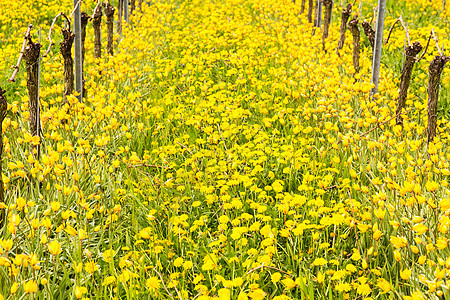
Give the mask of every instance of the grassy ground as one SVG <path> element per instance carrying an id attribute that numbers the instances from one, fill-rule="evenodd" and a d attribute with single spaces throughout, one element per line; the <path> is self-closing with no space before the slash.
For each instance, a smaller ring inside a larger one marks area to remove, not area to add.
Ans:
<path id="1" fill-rule="evenodd" d="M 426 146 L 427 66 L 437 52 L 433 41 L 423 60 L 416 66 L 402 129 L 394 121 L 405 34 L 397 28 L 384 52 L 378 99 L 369 100 L 371 63 L 367 40 L 363 38 L 361 70 L 357 75 L 352 65 L 350 33 L 339 57 L 335 50 L 339 36 L 339 3 L 335 4 L 334 22 L 324 49 L 320 32 L 310 25 L 297 2 L 264 0 L 202 1 L 158 1 L 137 11 L 124 31 L 114 55 L 94 60 L 92 27 L 88 33 L 86 63 L 87 97 L 82 104 L 71 98 L 68 114 L 61 109 L 63 82 L 58 45 L 43 63 L 41 96 L 43 136 L 40 142 L 43 151 L 39 160 L 32 155 L 33 141 L 28 133 L 28 102 L 24 72 L 16 84 L 3 83 L 10 75 L 6 68 L 14 63 L 28 22 L 41 23 L 43 32 L 48 32 L 50 21 L 60 10 L 70 13 L 71 1 L 55 1 L 46 6 L 30 0 L 20 5 L 5 0 L 0 6 L 2 25 L 0 33 L 0 86 L 8 91 L 9 111 L 3 126 L 5 148 L 3 177 L 6 185 L 7 224 L 0 232 L 0 293 L 6 299 L 34 298 L 43 299 L 89 298 L 94 299 L 354 299 L 449 299 L 446 277 L 450 264 L 447 235 L 450 221 L 448 131 L 449 73 L 443 71 L 439 117 L 439 139 Z M 386 29 L 400 13 L 408 24 L 411 38 L 425 44 L 432 26 L 440 38 L 439 44 L 448 44 L 448 15 L 420 0 L 388 5 Z M 366 2 L 362 6 L 362 19 L 372 18 L 372 4 Z M 92 12 L 94 4 L 82 8 Z M 34 13 L 27 21 L 27 11 Z"/>

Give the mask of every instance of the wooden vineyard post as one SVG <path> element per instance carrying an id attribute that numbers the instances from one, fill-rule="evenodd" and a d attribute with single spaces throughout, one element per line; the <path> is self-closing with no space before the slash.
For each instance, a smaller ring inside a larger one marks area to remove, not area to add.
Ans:
<path id="1" fill-rule="evenodd" d="M 346 8 L 343 9 L 342 13 L 341 17 L 342 15 L 340 30 L 340 38 L 338 44 L 338 50 L 342 49 L 345 41 L 345 36 L 347 28 L 347 23 L 352 11 L 352 4 L 350 3 L 348 3 Z"/>
<path id="2" fill-rule="evenodd" d="M 437 106 L 439 94 L 440 80 L 441 75 L 444 67 L 446 63 L 450 60 L 450 57 L 439 55 L 434 57 L 434 58 L 430 64 L 429 69 L 428 95 L 428 124 L 427 133 L 428 135 L 427 139 L 427 143 L 433 140 L 436 135 L 437 117 Z"/>
<path id="3" fill-rule="evenodd" d="M 420 42 L 414 42 L 413 45 L 409 45 L 406 49 L 406 56 L 405 61 L 401 75 L 400 87 L 398 99 L 397 103 L 396 116 L 396 125 L 403 125 L 403 119 L 401 115 L 401 111 L 405 106 L 409 86 L 412 74 L 413 67 L 417 60 L 416 57 L 417 55 L 422 49 Z"/>
<path id="4" fill-rule="evenodd" d="M 362 26 L 365 34 L 368 38 L 372 49 L 372 53 L 374 50 L 375 36 L 375 32 L 372 27 L 370 23 L 368 22 L 364 22 L 361 24 Z"/>
<path id="5" fill-rule="evenodd" d="M 314 26 L 320 28 L 321 28 L 322 24 L 322 0 L 317 0 L 315 14 L 315 19 Z"/>
<path id="6" fill-rule="evenodd" d="M 75 42 L 74 48 L 75 56 L 75 89 L 79 94 L 77 99 L 81 102 L 82 100 L 82 93 L 83 95 L 82 86 L 83 75 L 82 64 L 82 41 L 81 34 L 82 36 L 81 19 L 81 11 L 80 7 L 81 5 L 78 0 L 73 0 L 74 10 L 74 31 L 75 33 L 70 46 L 72 46 L 72 43 Z M 72 63 L 72 69 L 71 73 L 73 78 L 73 61 L 71 57 Z M 66 81 L 66 87 L 71 84 L 67 81 Z M 65 35 L 63 43 L 67 42 Z M 72 94 L 73 92 L 73 82 L 72 84 Z M 64 57 L 65 63 L 66 68 L 66 60 Z M 69 28 L 70 35 L 71 33 Z M 64 29 L 63 32 L 64 35 Z"/>
<path id="7" fill-rule="evenodd" d="M 349 31 L 352 33 L 353 39 L 353 65 L 356 73 L 358 73 L 360 69 L 359 61 L 360 59 L 360 31 L 358 27 L 358 22 L 357 15 L 354 16 L 354 17 L 348 24 Z"/>
<path id="8" fill-rule="evenodd" d="M 302 0 L 301 3 L 301 7 L 300 14 L 303 14 L 305 9 L 306 0 Z"/>
<path id="9" fill-rule="evenodd" d="M 311 23 L 312 23 L 312 15 L 314 3 L 314 0 L 309 0 L 308 13 L 308 22 Z"/>
<path id="10" fill-rule="evenodd" d="M 123 1 L 125 0 L 118 0 L 118 13 L 117 28 L 117 32 L 120 36 L 122 33 L 122 21 L 123 5 Z"/>
<path id="11" fill-rule="evenodd" d="M 74 65 L 73 67 L 74 62 L 72 56 L 72 51 L 71 51 L 75 36 L 69 29 L 62 29 L 62 33 L 64 38 L 63 42 L 60 45 L 60 51 L 63 57 L 64 63 L 64 77 L 65 81 L 64 98 L 63 103 L 68 103 L 67 97 L 73 93 L 74 87 Z"/>
<path id="12" fill-rule="evenodd" d="M 4 188 L 4 184 L 2 176 L 2 166 L 3 146 L 2 125 L 2 123 L 6 116 L 7 108 L 7 101 L 5 95 L 6 91 L 2 90 L 1 86 L 0 88 L 0 203 L 4 203 L 5 201 Z M 5 208 L 1 208 L 0 211 L 0 228 L 2 228 L 5 222 L 5 217 L 6 213 Z"/>
<path id="13" fill-rule="evenodd" d="M 322 36 L 323 46 L 325 50 L 325 41 L 328 36 L 329 32 L 329 28 L 331 21 L 332 13 L 333 1 L 331 0 L 321 0 L 322 3 L 325 8 L 324 17 L 324 28 Z"/>
<path id="14" fill-rule="evenodd" d="M 85 12 L 84 11 L 81 15 L 81 30 L 82 28 L 81 38 L 82 46 L 81 44 L 82 52 L 82 64 L 84 64 L 85 54 L 85 49 L 86 31 L 87 25 L 90 18 L 88 14 Z"/>
<path id="15" fill-rule="evenodd" d="M 82 97 L 85 98 L 87 97 L 87 93 L 85 87 L 84 70 L 85 50 L 86 30 L 87 25 L 90 18 L 88 14 L 86 12 L 82 12 L 81 17 L 81 30 L 82 28 L 81 37 L 81 42 L 82 62 L 82 88 L 83 94 L 82 92 Z"/>
<path id="16" fill-rule="evenodd" d="M 136 7 L 136 5 L 135 0 L 131 0 L 130 3 L 130 15 L 132 15 Z"/>
<path id="17" fill-rule="evenodd" d="M 94 58 L 101 58 L 101 28 L 102 11 L 102 7 L 101 5 L 97 5 L 94 12 L 92 17 L 93 21 L 94 33 Z"/>
<path id="18" fill-rule="evenodd" d="M 39 136 L 39 114 L 39 73 L 39 63 L 41 44 L 32 42 L 31 38 L 32 37 L 28 36 L 27 43 L 23 53 L 26 65 L 27 75 L 27 88 L 29 96 L 29 112 L 30 132 L 32 136 Z M 39 155 L 39 146 L 33 149 L 33 153 L 37 158 Z"/>
<path id="19" fill-rule="evenodd" d="M 124 18 L 127 23 L 129 23 L 129 3 L 128 1 L 130 0 L 123 0 L 123 10 Z"/>
<path id="20" fill-rule="evenodd" d="M 37 117 L 36 121 L 37 127 L 37 132 L 38 136 L 41 136 L 42 130 L 41 126 L 40 111 L 40 92 L 41 72 L 41 63 L 42 57 L 41 59 L 41 54 L 39 54 L 38 61 L 38 71 L 37 69 L 38 78 L 37 87 L 38 85 L 37 100 L 37 111 L 36 115 Z M 41 41 L 42 33 L 42 29 L 43 28 L 39 27 L 39 43 L 42 48 Z M 39 144 L 37 147 L 37 155 L 39 159 L 40 153 L 40 146 L 41 144 L 39 140 Z"/>
<path id="21" fill-rule="evenodd" d="M 375 38 L 373 54 L 372 72 L 371 77 L 371 81 L 374 85 L 374 87 L 371 91 L 371 95 L 372 95 L 378 92 L 379 77 L 381 57 L 383 40 L 383 34 L 385 14 L 386 0 L 379 0 L 378 4 L 377 15 L 377 22 L 375 34 Z"/>
<path id="22" fill-rule="evenodd" d="M 104 5 L 105 14 L 107 19 L 106 23 L 107 25 L 107 52 L 109 55 L 113 55 L 113 42 L 114 12 L 114 7 L 108 2 L 107 1 Z"/>

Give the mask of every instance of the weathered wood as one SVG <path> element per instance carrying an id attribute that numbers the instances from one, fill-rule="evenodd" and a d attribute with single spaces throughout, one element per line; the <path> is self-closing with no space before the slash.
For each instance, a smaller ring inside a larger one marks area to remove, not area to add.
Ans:
<path id="1" fill-rule="evenodd" d="M 83 94 L 83 98 L 87 98 L 87 92 L 85 88 L 84 70 L 85 50 L 86 30 L 88 22 L 90 19 L 89 15 L 85 12 L 81 12 L 81 30 L 82 28 L 81 35 L 81 41 L 82 61 L 82 83 L 83 89 L 82 87 Z"/>
<path id="2" fill-rule="evenodd" d="M 101 21 L 103 13 L 102 12 L 102 7 L 101 5 L 97 5 L 93 15 L 93 19 L 94 37 L 94 58 L 101 58 Z"/>
<path id="3" fill-rule="evenodd" d="M 358 73 L 360 69 L 359 61 L 360 59 L 360 31 L 358 27 L 358 22 L 357 15 L 354 16 L 354 17 L 348 24 L 349 31 L 352 33 L 353 39 L 353 65 L 356 73 Z"/>
<path id="4" fill-rule="evenodd" d="M 135 0 L 131 0 L 130 3 L 130 15 L 132 15 L 136 7 Z"/>
<path id="5" fill-rule="evenodd" d="M 322 37 L 323 45 L 325 48 L 325 41 L 329 34 L 329 29 L 331 21 L 332 13 L 333 1 L 331 0 L 321 0 L 324 7 L 324 25 Z"/>
<path id="6" fill-rule="evenodd" d="M 370 23 L 368 22 L 364 22 L 361 24 L 363 28 L 365 34 L 368 38 L 373 52 L 375 40 L 375 32 Z"/>
<path id="7" fill-rule="evenodd" d="M 445 65 L 450 59 L 450 57 L 438 55 L 434 57 L 434 58 L 430 64 L 429 69 L 428 95 L 428 122 L 427 135 L 428 133 L 427 142 L 433 141 L 433 140 L 436 135 L 437 117 L 437 106 L 439 94 L 440 82 L 440 78 Z"/>
<path id="8" fill-rule="evenodd" d="M 13 67 L 14 70 L 12 75 L 8 81 L 13 82 L 15 82 L 15 78 L 17 74 L 19 71 L 20 64 L 22 60 L 25 48 L 27 44 L 27 42 L 30 37 L 30 33 L 33 26 L 31 23 L 27 28 L 27 31 L 25 35 L 20 53 L 17 64 L 14 66 Z"/>
<path id="9" fill-rule="evenodd" d="M 315 13 L 314 26 L 320 28 L 322 25 L 322 4 L 321 0 L 316 0 L 315 3 L 316 1 L 315 9 Z"/>
<path id="10" fill-rule="evenodd" d="M 30 132 L 32 136 L 38 136 L 39 134 L 38 130 L 39 124 L 38 126 L 39 115 L 38 117 L 39 89 L 38 79 L 39 73 L 39 61 L 41 45 L 38 43 L 34 43 L 29 37 L 23 54 L 26 63 L 27 77 L 27 88 L 29 96 L 29 112 Z"/>
<path id="11" fill-rule="evenodd" d="M 406 47 L 406 57 L 405 61 L 401 75 L 400 87 L 398 99 L 397 101 L 396 120 L 397 125 L 403 125 L 403 119 L 401 115 L 401 112 L 405 105 L 412 74 L 413 67 L 417 60 L 416 56 L 422 49 L 420 42 L 414 42 L 412 46 Z"/>
<path id="12" fill-rule="evenodd" d="M 73 9 L 74 17 L 74 35 L 75 35 L 73 43 L 74 43 L 74 70 L 75 68 L 74 77 L 74 90 L 78 93 L 77 97 L 80 103 L 82 102 L 83 92 L 83 67 L 82 56 L 83 58 L 82 49 L 82 39 L 81 34 L 82 36 L 81 17 L 81 0 L 73 0 L 74 10 Z M 71 28 L 69 24 L 69 28 Z"/>
<path id="13" fill-rule="evenodd" d="M 118 11 L 117 28 L 117 33 L 120 34 L 122 33 L 122 23 L 123 5 L 123 0 L 118 0 Z"/>
<path id="14" fill-rule="evenodd" d="M 377 13 L 377 17 L 375 33 L 375 38 L 373 50 L 373 54 L 371 76 L 371 83 L 375 86 L 371 89 L 370 94 L 372 96 L 378 92 L 379 78 L 380 73 L 381 59 L 383 40 L 384 22 L 385 18 L 386 4 L 386 0 L 378 0 Z"/>
<path id="15" fill-rule="evenodd" d="M 306 0 L 302 0 L 301 3 L 301 9 L 300 13 L 303 14 L 305 9 L 305 4 Z"/>
<path id="16" fill-rule="evenodd" d="M 74 89 L 74 75 L 73 66 L 74 62 L 72 56 L 72 46 L 74 41 L 75 35 L 68 29 L 62 29 L 62 32 L 64 40 L 60 45 L 60 51 L 63 57 L 64 63 L 64 72 L 65 86 L 63 95 L 64 101 L 63 103 L 67 103 L 67 97 L 73 93 Z"/>
<path id="17" fill-rule="evenodd" d="M 352 5 L 353 4 L 349 3 L 346 8 L 343 9 L 341 16 L 340 36 L 340 38 L 338 44 L 338 50 L 343 48 L 343 47 L 345 40 L 345 36 L 347 28 L 347 23 L 352 11 Z"/>
<path id="18" fill-rule="evenodd" d="M 81 15 L 81 28 L 82 32 L 81 32 L 82 50 L 82 63 L 84 63 L 85 55 L 85 46 L 86 34 L 86 30 L 88 22 L 90 19 L 89 15 L 85 12 L 82 12 Z"/>
<path id="19" fill-rule="evenodd" d="M 113 55 L 113 40 L 114 20 L 114 12 L 115 10 L 113 6 L 108 2 L 104 5 L 105 14 L 107 19 L 106 23 L 107 25 L 107 53 L 111 55 Z"/>
<path id="20" fill-rule="evenodd" d="M 314 0 L 309 0 L 308 13 L 308 22 L 311 23 L 312 23 L 312 16 L 314 5 Z"/>
<path id="21" fill-rule="evenodd" d="M 2 125 L 2 123 L 6 116 L 7 110 L 7 101 L 5 95 L 6 91 L 2 90 L 1 86 L 0 89 L 0 203 L 4 203 L 5 199 L 4 184 L 2 176 L 2 164 L 3 146 Z M 4 208 L 0 208 L 0 229 L 5 224 L 5 220 L 6 212 Z"/>

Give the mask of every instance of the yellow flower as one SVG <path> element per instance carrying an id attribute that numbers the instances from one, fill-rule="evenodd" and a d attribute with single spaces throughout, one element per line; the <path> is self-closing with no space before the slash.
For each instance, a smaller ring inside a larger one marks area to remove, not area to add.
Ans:
<path id="1" fill-rule="evenodd" d="M 55 240 L 53 240 L 48 246 L 48 248 L 51 254 L 55 256 L 61 253 L 62 252 L 61 248 L 61 244 L 59 243 Z"/>
<path id="2" fill-rule="evenodd" d="M 82 271 L 83 263 L 81 262 L 79 263 L 73 262 L 73 267 L 74 271 L 76 274 L 81 272 Z"/>
<path id="3" fill-rule="evenodd" d="M 240 300 L 248 300 L 247 294 L 244 292 L 240 292 L 240 294 L 239 294 L 237 299 Z"/>
<path id="4" fill-rule="evenodd" d="M 362 261 L 362 265 L 363 269 L 367 269 L 368 265 L 367 261 L 365 260 L 367 259 L 363 259 Z"/>
<path id="5" fill-rule="evenodd" d="M 411 245 L 410 247 L 412 252 L 415 254 L 419 253 L 420 249 L 416 246 L 415 245 Z"/>
<path id="6" fill-rule="evenodd" d="M 77 232 L 75 228 L 68 224 L 67 224 L 64 230 L 70 235 L 72 236 L 76 236 L 77 234 Z"/>
<path id="7" fill-rule="evenodd" d="M 111 284 L 115 282 L 116 280 L 115 276 L 109 276 L 105 278 L 102 284 L 103 286 Z"/>
<path id="8" fill-rule="evenodd" d="M 312 265 L 317 266 L 322 266 L 327 264 L 328 262 L 326 259 L 322 258 L 318 258 L 316 259 L 315 259 L 313 263 L 312 264 Z"/>
<path id="9" fill-rule="evenodd" d="M 324 274 L 320 272 L 319 272 L 317 276 L 317 282 L 321 284 L 324 282 L 325 278 L 325 274 Z"/>
<path id="10" fill-rule="evenodd" d="M 18 282 L 14 282 L 10 289 L 11 294 L 13 295 L 17 292 L 19 285 L 19 283 Z"/>
<path id="11" fill-rule="evenodd" d="M 387 210 L 384 210 L 380 208 L 381 209 L 376 209 L 374 212 L 375 216 L 379 219 L 381 220 L 385 217 L 386 211 Z"/>
<path id="12" fill-rule="evenodd" d="M 85 264 L 85 268 L 86 272 L 90 273 L 88 274 L 92 274 L 96 271 L 100 269 L 99 268 L 95 263 L 94 261 L 91 261 Z"/>
<path id="13" fill-rule="evenodd" d="M 230 289 L 226 288 L 223 288 L 218 291 L 219 300 L 230 300 L 231 294 Z"/>
<path id="14" fill-rule="evenodd" d="M 273 190 L 277 193 L 281 193 L 284 189 L 284 185 L 283 187 L 284 182 L 280 180 L 276 180 L 272 185 Z"/>
<path id="15" fill-rule="evenodd" d="M 391 236 L 390 242 L 392 243 L 394 247 L 398 249 L 406 246 L 407 245 L 407 241 L 405 237 L 401 237 Z"/>
<path id="16" fill-rule="evenodd" d="M 51 207 L 52 211 L 57 212 L 60 208 L 61 204 L 60 206 L 60 202 L 56 201 L 52 201 L 54 202 L 51 202 Z"/>
<path id="17" fill-rule="evenodd" d="M 441 279 L 445 277 L 446 275 L 446 270 L 445 268 L 441 269 L 437 268 L 436 269 L 434 273 L 434 275 L 437 279 Z"/>
<path id="18" fill-rule="evenodd" d="M 425 185 L 426 189 L 430 192 L 434 192 L 439 188 L 439 184 L 437 182 L 431 181 L 427 181 L 427 183 Z"/>
<path id="19" fill-rule="evenodd" d="M 183 264 L 183 269 L 186 270 L 190 269 L 194 266 L 193 265 L 192 261 L 185 261 Z"/>
<path id="20" fill-rule="evenodd" d="M 421 223 L 419 223 L 415 224 L 412 228 L 414 232 L 415 231 L 417 235 L 420 235 L 424 233 L 428 230 L 428 227 Z"/>
<path id="21" fill-rule="evenodd" d="M 382 182 L 379 177 L 375 177 L 377 178 L 372 179 L 372 184 L 376 185 L 380 185 Z"/>
<path id="22" fill-rule="evenodd" d="M 160 285 L 160 281 L 157 276 L 153 276 L 148 279 L 147 279 L 146 283 L 146 287 L 151 291 L 159 289 Z"/>
<path id="23" fill-rule="evenodd" d="M 202 270 L 206 271 L 215 269 L 218 265 L 217 264 L 217 256 L 214 254 L 207 254 L 203 259 L 203 261 Z"/>
<path id="24" fill-rule="evenodd" d="M 345 292 L 343 291 L 347 292 L 350 291 L 352 287 L 351 286 L 349 283 L 340 283 L 336 285 L 336 290 L 340 292 Z"/>
<path id="25" fill-rule="evenodd" d="M 152 231 L 151 227 L 147 227 L 145 228 L 140 230 L 139 235 L 142 238 L 146 239 L 150 239 L 152 236 Z"/>
<path id="26" fill-rule="evenodd" d="M 1 240 L 0 238 L 0 245 L 6 252 L 10 251 L 13 245 L 13 240 L 11 239 L 5 240 Z"/>
<path id="27" fill-rule="evenodd" d="M 27 203 L 25 199 L 21 197 L 18 197 L 16 201 L 17 205 L 17 209 L 18 211 L 22 211 L 24 207 L 25 207 Z"/>
<path id="28" fill-rule="evenodd" d="M 295 287 L 296 285 L 295 281 L 289 277 L 287 278 L 282 280 L 281 282 L 285 285 L 286 289 L 291 289 Z"/>
<path id="29" fill-rule="evenodd" d="M 357 293 L 359 294 L 366 295 L 370 293 L 371 291 L 371 289 L 369 285 L 365 283 L 361 283 L 363 284 L 358 285 L 357 289 Z"/>
<path id="30" fill-rule="evenodd" d="M 24 291 L 29 294 L 37 292 L 37 283 L 33 280 L 29 280 L 29 281 L 23 284 Z"/>
<path id="31" fill-rule="evenodd" d="M 248 292 L 248 296 L 254 300 L 261 300 L 265 298 L 266 294 L 264 291 L 258 288 L 254 290 L 249 293 Z"/>
<path id="32" fill-rule="evenodd" d="M 382 293 L 386 293 L 390 291 L 390 283 L 386 280 L 383 278 L 379 278 L 377 282 L 377 287 L 378 287 L 384 292 Z"/>
<path id="33" fill-rule="evenodd" d="M 82 298 L 83 294 L 85 294 L 87 292 L 87 288 L 86 287 L 82 287 L 76 286 L 75 289 L 75 295 L 77 299 L 78 299 Z"/>
<path id="34" fill-rule="evenodd" d="M 378 230 L 373 233 L 373 237 L 376 241 L 377 240 L 384 234 L 379 230 Z"/>
<path id="35" fill-rule="evenodd" d="M 139 164 L 140 162 L 141 164 L 141 160 L 140 159 L 135 152 L 132 152 L 132 154 L 128 161 L 132 164 L 135 165 Z"/>
<path id="36" fill-rule="evenodd" d="M 421 266 L 422 265 L 425 263 L 426 259 L 426 257 L 422 255 L 422 256 L 419 257 L 418 262 Z"/>
<path id="37" fill-rule="evenodd" d="M 41 235 L 40 242 L 42 244 L 47 244 L 48 241 L 47 236 L 45 233 Z"/>
<path id="38" fill-rule="evenodd" d="M 108 249 L 103 252 L 103 260 L 108 263 L 111 262 L 113 257 L 114 257 L 115 253 L 116 252 L 112 249 Z"/>
<path id="39" fill-rule="evenodd" d="M 396 261 L 401 261 L 401 255 L 399 251 L 397 250 L 395 250 L 394 253 L 393 251 L 394 257 Z"/>
<path id="40" fill-rule="evenodd" d="M 236 278 L 232 280 L 232 286 L 237 287 L 241 287 L 244 281 L 241 277 L 236 277 Z"/>
<path id="41" fill-rule="evenodd" d="M 274 273 L 271 276 L 271 281 L 275 284 L 281 279 L 282 275 L 278 272 Z"/>
<path id="42" fill-rule="evenodd" d="M 404 269 L 406 270 L 402 270 L 400 273 L 400 277 L 404 280 L 408 280 L 410 277 L 412 273 L 412 271 L 408 269 Z"/>
<path id="43" fill-rule="evenodd" d="M 441 250 L 446 248 L 448 244 L 448 242 L 447 238 L 442 237 L 438 239 L 436 243 L 436 247 Z"/>
<path id="44" fill-rule="evenodd" d="M 179 257 L 174 260 L 174 265 L 175 267 L 179 267 L 183 265 L 183 263 L 184 259 L 181 257 Z"/>
<path id="45" fill-rule="evenodd" d="M 361 256 L 358 250 L 354 250 L 354 252 L 351 257 L 352 260 L 357 261 L 361 259 Z"/>

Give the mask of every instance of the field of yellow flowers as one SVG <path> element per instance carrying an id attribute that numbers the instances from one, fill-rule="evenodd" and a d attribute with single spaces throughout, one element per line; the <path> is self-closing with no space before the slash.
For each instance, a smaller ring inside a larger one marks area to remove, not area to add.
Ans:
<path id="1" fill-rule="evenodd" d="M 5 201 L 0 206 L 6 217 L 0 228 L 0 299 L 370 299 L 450 299 L 450 252 L 449 241 L 450 215 L 449 160 L 450 73 L 444 69 L 438 113 L 438 139 L 426 145 L 428 64 L 438 52 L 432 41 L 424 58 L 415 67 L 402 128 L 394 122 L 406 33 L 397 27 L 383 53 L 379 94 L 370 99 L 371 52 L 368 40 L 362 36 L 361 70 L 356 75 L 352 62 L 352 39 L 349 32 L 340 56 L 336 52 L 342 8 L 346 1 L 335 1 L 330 35 L 323 46 L 321 33 L 308 22 L 306 13 L 300 14 L 300 0 L 156 0 L 136 10 L 120 35 L 115 35 L 115 55 L 94 59 L 93 26 L 88 24 L 85 69 L 87 96 L 81 104 L 75 97 L 69 99 L 68 110 L 62 109 L 64 83 L 60 48 L 62 20 L 53 28 L 56 44 L 41 65 L 41 139 L 29 135 L 26 75 L 23 65 L 15 83 L 7 82 L 18 56 L 27 25 L 33 23 L 32 39 L 37 42 L 40 26 L 43 49 L 48 47 L 47 35 L 53 18 L 60 12 L 71 13 L 73 0 L 5 0 L 0 2 L 0 86 L 7 91 L 8 111 L 3 124 Z M 449 45 L 450 2 L 443 12 L 441 1 L 403 0 L 388 4 L 385 32 L 400 14 L 407 23 L 411 40 L 425 44 L 433 27 L 441 45 Z M 370 22 L 376 1 L 356 1 L 353 13 Z M 91 15 L 95 1 L 86 1 L 81 7 Z M 38 143 L 42 146 L 40 158 L 31 152 Z M 103 19 L 102 36 L 107 36 Z"/>

